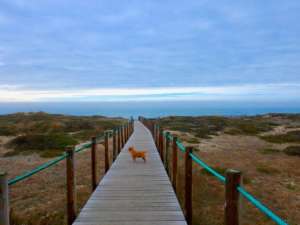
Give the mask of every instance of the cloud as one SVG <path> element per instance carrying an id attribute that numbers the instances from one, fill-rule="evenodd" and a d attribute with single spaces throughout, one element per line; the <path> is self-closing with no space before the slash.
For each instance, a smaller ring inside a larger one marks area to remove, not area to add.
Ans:
<path id="1" fill-rule="evenodd" d="M 4 85 L 0 86 L 0 102 L 23 102 L 52 101 L 119 101 L 156 100 L 156 101 L 171 100 L 231 100 L 235 99 L 242 100 L 256 100 L 285 99 L 296 99 L 299 95 L 300 84 L 260 84 L 256 85 L 250 84 L 249 85 L 231 86 L 214 86 L 192 87 L 169 87 L 147 88 L 105 88 L 83 89 L 55 90 L 31 90 L 18 86 Z"/>
<path id="2" fill-rule="evenodd" d="M 55 99 L 54 92 L 68 86 L 84 91 L 90 89 L 99 89 L 111 87 L 179 87 L 183 85 L 190 86 L 231 86 L 246 85 L 250 82 L 257 85 L 265 83 L 299 83 L 300 34 L 299 15 L 300 3 L 275 1 L 270 4 L 257 0 L 251 2 L 192 0 L 187 3 L 173 1 L 129 1 L 131 2 L 116 0 L 111 1 L 47 0 L 43 1 L 33 0 L 2 0 L 0 4 L 0 22 L 7 24 L 0 27 L 0 84 L 26 85 L 27 89 L 22 89 L 30 101 L 29 91 L 34 87 L 42 91 L 48 89 L 54 90 L 46 98 Z M 157 96 L 146 95 L 151 99 Z M 173 94 L 167 98 L 175 98 Z"/>

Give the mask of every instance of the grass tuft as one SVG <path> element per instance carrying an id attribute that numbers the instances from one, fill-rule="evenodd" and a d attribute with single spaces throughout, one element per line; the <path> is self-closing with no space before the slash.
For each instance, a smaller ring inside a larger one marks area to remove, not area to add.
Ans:
<path id="1" fill-rule="evenodd" d="M 21 153 L 23 154 L 35 152 L 39 153 L 43 157 L 53 157 L 61 154 L 68 145 L 76 145 L 78 142 L 73 138 L 70 135 L 59 133 L 55 134 L 32 134 L 22 135 L 15 138 L 5 145 L 8 147 L 14 149 L 14 151 L 6 154 L 12 155 Z"/>
<path id="2" fill-rule="evenodd" d="M 261 137 L 263 140 L 274 143 L 300 143 L 300 131 L 296 130 L 298 131 L 292 131 L 288 132 L 285 134 L 272 135 L 262 136 Z"/>
<path id="3" fill-rule="evenodd" d="M 289 146 L 283 150 L 284 153 L 291 156 L 300 156 L 300 146 Z"/>
<path id="4" fill-rule="evenodd" d="M 260 153 L 265 154 L 276 154 L 282 152 L 280 150 L 271 148 L 265 148 L 267 149 L 262 149 L 261 148 Z"/>
<path id="5" fill-rule="evenodd" d="M 256 168 L 256 169 L 258 172 L 270 175 L 274 175 L 280 173 L 280 170 L 276 169 L 276 168 L 261 164 L 260 166 L 259 164 Z"/>

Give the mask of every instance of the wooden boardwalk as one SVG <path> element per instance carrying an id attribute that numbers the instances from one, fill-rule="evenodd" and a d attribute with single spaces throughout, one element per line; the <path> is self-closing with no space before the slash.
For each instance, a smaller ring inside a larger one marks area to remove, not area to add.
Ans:
<path id="1" fill-rule="evenodd" d="M 139 122 L 135 122 L 134 127 L 134 132 L 111 167 L 102 180 L 82 210 L 73 225 L 187 225 L 184 216 L 172 187 L 157 150 L 150 132 Z M 145 164 L 141 159 L 133 162 L 128 151 L 128 146 L 134 146 L 138 149 L 144 149 L 148 151 L 148 160 Z"/>

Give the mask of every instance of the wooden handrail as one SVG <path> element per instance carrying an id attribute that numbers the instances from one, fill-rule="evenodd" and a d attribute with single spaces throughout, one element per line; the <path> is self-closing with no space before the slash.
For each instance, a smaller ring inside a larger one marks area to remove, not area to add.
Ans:
<path id="1" fill-rule="evenodd" d="M 174 190 L 177 194 L 177 176 L 178 158 L 177 154 L 178 148 L 178 138 L 175 136 L 172 137 L 172 171 L 173 172 L 169 173 L 168 161 L 169 157 L 169 151 L 170 141 L 169 132 L 164 132 L 162 128 L 154 124 L 149 122 L 145 117 L 139 117 L 140 121 L 150 130 L 153 129 L 153 138 L 159 152 L 162 161 L 165 165 L 166 170 L 169 176 L 172 180 Z M 241 179 L 241 172 L 234 170 L 228 170 L 226 173 L 226 180 L 227 180 L 225 188 L 226 192 L 225 207 L 225 213 L 224 217 L 225 225 L 239 225 L 239 209 L 240 205 L 239 200 L 239 193 L 236 187 L 239 187 Z M 192 180 L 193 172 L 192 168 L 193 162 L 191 155 L 194 147 L 186 147 L 185 150 L 185 188 L 184 193 L 185 205 L 184 205 L 187 223 L 190 225 L 192 224 L 193 213 L 192 204 Z M 165 150 L 164 147 L 164 142 L 165 143 Z M 173 177 L 170 177 L 171 173 Z"/>
<path id="2" fill-rule="evenodd" d="M 90 144 L 87 145 L 87 147 L 81 147 L 81 149 L 76 148 L 76 152 L 74 146 L 68 146 L 65 150 L 65 154 L 52 161 L 48 162 L 47 166 L 43 165 L 43 169 L 50 167 L 49 165 L 53 165 L 65 159 L 66 161 L 66 175 L 67 213 L 67 224 L 70 225 L 75 221 L 77 215 L 76 200 L 76 176 L 75 153 L 81 151 L 85 148 L 91 147 L 91 182 L 92 190 L 94 190 L 97 186 L 96 168 L 97 162 L 96 152 L 97 148 L 97 138 L 92 136 Z M 0 173 L 0 225 L 10 225 L 9 219 L 10 215 L 9 210 L 9 183 L 6 173 Z M 112 152 L 113 150 L 113 160 L 115 160 L 116 156 L 120 153 L 121 149 L 129 138 L 133 132 L 133 121 L 129 121 L 125 126 L 121 126 L 113 131 L 112 136 L 113 142 Z M 105 173 L 109 170 L 109 138 L 111 131 L 109 132 L 105 132 L 104 140 L 105 168 Z M 32 175 L 42 170 L 40 168 L 37 172 L 35 171 L 29 174 Z M 26 177 L 30 177 L 30 176 L 26 174 Z"/>

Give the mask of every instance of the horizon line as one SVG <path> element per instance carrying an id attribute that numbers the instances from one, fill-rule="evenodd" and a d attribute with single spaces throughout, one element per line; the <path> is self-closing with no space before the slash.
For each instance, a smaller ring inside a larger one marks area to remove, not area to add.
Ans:
<path id="1" fill-rule="evenodd" d="M 96 101 L 105 102 L 148 101 L 197 101 L 240 100 L 297 100 L 300 93 L 300 83 L 284 83 L 280 84 L 276 83 L 270 83 L 266 84 L 252 84 L 208 86 L 197 86 L 191 87 L 187 86 L 177 87 L 150 87 L 132 88 L 128 87 L 112 88 L 90 88 L 54 89 L 32 89 L 20 86 L 4 85 L 0 85 L 0 102 L 4 103 L 11 102 L 98 102 Z"/>

